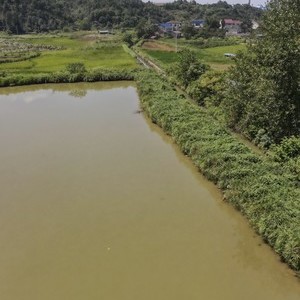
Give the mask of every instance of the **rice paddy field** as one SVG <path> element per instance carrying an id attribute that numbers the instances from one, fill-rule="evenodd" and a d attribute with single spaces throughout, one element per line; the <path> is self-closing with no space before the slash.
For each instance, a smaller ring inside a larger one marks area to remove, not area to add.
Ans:
<path id="1" fill-rule="evenodd" d="M 101 36 L 96 32 L 79 32 L 75 34 L 41 35 L 7 36 L 2 36 L 0 40 L 0 62 L 0 73 L 5 74 L 7 76 L 15 74 L 27 74 L 50 73 L 64 70 L 68 64 L 78 62 L 83 63 L 87 69 L 100 68 L 111 68 L 115 69 L 126 68 L 136 68 L 136 62 L 129 54 L 124 51 L 118 35 Z M 35 55 L 28 55 L 31 53 Z"/>
<path id="2" fill-rule="evenodd" d="M 181 41 L 178 45 L 178 51 L 183 47 L 187 47 L 197 52 L 199 58 L 205 63 L 209 64 L 213 69 L 220 70 L 225 70 L 234 63 L 233 62 L 232 58 L 225 57 L 224 54 L 227 53 L 237 54 L 238 52 L 246 49 L 246 45 L 243 43 L 235 45 L 223 46 L 207 48 L 198 48 L 194 46 L 186 45 Z M 172 63 L 176 62 L 178 58 L 175 45 L 158 41 L 153 41 L 149 42 L 145 42 L 141 49 L 148 55 L 159 63 L 164 67 L 166 67 Z M 164 48 L 164 44 L 166 45 Z"/>

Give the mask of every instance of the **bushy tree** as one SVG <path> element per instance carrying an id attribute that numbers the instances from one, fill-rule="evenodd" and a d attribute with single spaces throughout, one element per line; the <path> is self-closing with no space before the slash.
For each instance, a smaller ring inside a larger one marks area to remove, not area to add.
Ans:
<path id="1" fill-rule="evenodd" d="M 158 26 L 157 25 L 153 23 L 149 20 L 142 19 L 139 23 L 136 28 L 136 33 L 138 38 L 149 38 L 154 35 L 157 30 L 158 30 Z"/>
<path id="2" fill-rule="evenodd" d="M 179 59 L 178 61 L 174 66 L 171 71 L 176 78 L 179 83 L 186 87 L 192 82 L 196 80 L 203 74 L 208 70 L 208 66 L 202 63 L 197 57 L 195 52 L 191 50 L 187 49 L 181 50 L 178 55 Z"/>
<path id="3" fill-rule="evenodd" d="M 254 45 L 249 48 L 247 53 L 242 54 L 238 56 L 236 66 L 230 71 L 230 78 L 228 82 L 228 94 L 224 103 L 224 108 L 226 112 L 229 125 L 243 132 L 251 138 L 255 139 L 259 131 L 264 130 L 266 135 L 272 140 L 276 142 L 287 136 L 298 135 L 300 132 L 300 89 L 299 85 L 300 81 L 300 13 L 300 1 L 290 0 L 271 0 L 268 6 L 268 10 L 264 18 L 262 30 L 263 34 L 263 38 L 257 40 Z"/>
<path id="4" fill-rule="evenodd" d="M 134 39 L 132 33 L 128 32 L 125 32 L 123 36 L 123 41 L 130 47 L 132 47 L 134 44 Z"/>
<path id="5" fill-rule="evenodd" d="M 208 71 L 190 85 L 187 90 L 188 93 L 198 104 L 208 106 L 212 106 L 216 107 L 219 106 L 223 98 L 223 94 L 225 78 L 225 73 L 213 70 Z"/>
<path id="6" fill-rule="evenodd" d="M 182 33 L 185 38 L 188 39 L 192 38 L 197 32 L 197 31 L 193 25 L 189 22 L 185 23 L 184 23 L 181 30 Z"/>

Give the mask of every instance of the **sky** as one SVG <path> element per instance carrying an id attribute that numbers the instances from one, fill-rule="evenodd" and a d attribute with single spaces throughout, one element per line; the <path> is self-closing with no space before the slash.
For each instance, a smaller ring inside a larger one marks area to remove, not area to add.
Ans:
<path id="1" fill-rule="evenodd" d="M 227 3 L 232 4 L 236 4 L 238 3 L 243 4 L 247 4 L 248 2 L 248 0 L 226 0 Z M 254 5 L 264 5 L 266 1 L 264 0 L 251 0 L 251 4 Z M 217 0 L 195 0 L 199 3 L 201 4 L 214 3 L 219 1 Z M 172 0 L 152 0 L 152 2 L 172 2 Z M 147 0 L 143 0 L 145 1 Z"/>

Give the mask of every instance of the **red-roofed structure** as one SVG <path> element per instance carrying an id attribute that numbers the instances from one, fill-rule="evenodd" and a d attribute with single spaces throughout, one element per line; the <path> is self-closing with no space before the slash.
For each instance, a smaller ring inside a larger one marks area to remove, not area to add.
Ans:
<path id="1" fill-rule="evenodd" d="M 228 19 L 222 19 L 220 22 L 220 28 L 226 30 L 227 34 L 230 34 L 235 35 L 240 33 L 241 31 L 241 26 L 242 22 L 240 20 Z"/>
<path id="2" fill-rule="evenodd" d="M 242 22 L 238 20 L 230 19 L 224 19 L 223 21 L 225 22 L 223 23 L 226 27 L 226 25 L 229 26 L 234 26 L 238 25 L 238 26 L 242 24 Z"/>

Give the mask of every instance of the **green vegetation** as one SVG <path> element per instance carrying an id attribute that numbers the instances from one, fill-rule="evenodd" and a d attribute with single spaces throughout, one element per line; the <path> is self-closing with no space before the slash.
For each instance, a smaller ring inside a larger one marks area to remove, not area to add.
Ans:
<path id="1" fill-rule="evenodd" d="M 184 49 L 178 53 L 178 62 L 174 64 L 168 71 L 169 75 L 175 77 L 176 82 L 185 88 L 189 86 L 190 82 L 192 82 L 196 80 L 204 74 L 208 70 L 208 66 L 200 62 L 200 61 L 197 57 L 196 53 L 188 49 Z"/>
<path id="2" fill-rule="evenodd" d="M 86 49 L 54 51 L 42 54 L 38 57 L 16 63 L 9 63 L 0 65 L 0 70 L 4 70 L 8 73 L 20 74 L 25 73 L 27 74 L 32 73 L 48 73 L 62 70 L 70 63 L 83 62 L 87 68 L 103 67 L 106 68 L 116 68 L 135 67 L 135 63 L 133 59 L 125 53 L 121 45 L 118 47 L 109 47 L 100 49 L 90 48 Z"/>
<path id="3" fill-rule="evenodd" d="M 207 108 L 213 108 L 219 106 L 223 98 L 224 82 L 225 74 L 222 72 L 213 70 L 209 70 L 204 74 L 197 80 L 192 82 L 187 88 L 187 92 L 192 98 L 196 100 L 198 104 Z"/>
<path id="4" fill-rule="evenodd" d="M 101 37 L 96 33 L 88 32 L 86 33 L 77 33 L 76 35 L 56 36 L 51 36 L 31 35 L 24 37 L 15 36 L 3 38 L 6 42 L 2 44 L 7 50 L 7 45 L 12 45 L 19 46 L 14 48 L 14 54 L 17 60 L 0 64 L 0 85 L 32 83 L 40 81 L 43 82 L 62 82 L 60 78 L 70 66 L 80 66 L 86 69 L 89 74 L 93 74 L 93 70 L 99 73 L 99 69 L 116 71 L 116 73 L 123 73 L 126 68 L 126 74 L 138 67 L 132 56 L 123 49 L 120 36 L 105 37 Z M 34 56 L 30 55 L 33 48 L 36 51 Z M 72 82 L 74 79 L 66 79 L 66 82 Z M 10 51 L 12 51 L 12 46 L 10 46 Z"/>
<path id="5" fill-rule="evenodd" d="M 238 44 L 240 45 L 225 46 L 217 47 L 202 49 L 199 50 L 199 58 L 204 62 L 211 65 L 213 67 L 217 69 L 224 69 L 224 65 L 225 65 L 229 66 L 234 64 L 233 60 L 229 58 L 224 56 L 224 53 L 229 53 L 236 54 L 240 51 L 244 51 L 246 48 L 245 44 Z"/>
<path id="6" fill-rule="evenodd" d="M 99 35 L 95 34 L 88 34 L 76 36 L 38 37 L 14 38 L 18 40 L 18 45 L 30 45 L 35 49 L 39 49 L 42 47 L 47 50 L 41 51 L 37 50 L 39 55 L 35 57 L 27 58 L 22 61 L 2 64 L 0 66 L 0 72 L 5 71 L 8 76 L 15 74 L 33 74 L 57 72 L 64 70 L 67 64 L 81 62 L 89 69 L 96 68 L 135 68 L 136 64 L 133 58 L 124 51 L 120 42 L 115 38 L 117 40 L 100 39 Z M 60 47 L 58 51 L 56 47 Z M 46 49 L 51 48 L 51 50 Z"/>
<path id="7" fill-rule="evenodd" d="M 265 139 L 267 136 L 271 142 L 278 142 L 285 137 L 294 135 L 299 136 L 300 132 L 300 50 L 300 42 L 299 44 L 300 29 L 299 25 L 300 21 L 300 2 L 291 0 L 274 0 L 269 3 L 269 9 L 264 18 L 264 23 L 262 31 L 264 36 L 256 41 L 254 45 L 249 47 L 247 52 L 237 58 L 235 67 L 230 71 L 227 83 L 227 94 L 224 100 L 223 106 L 229 126 L 243 133 L 251 139 L 258 140 L 263 130 Z"/>
<path id="8" fill-rule="evenodd" d="M 174 52 L 154 50 L 145 50 L 147 49 L 143 50 L 149 57 L 149 58 L 153 59 L 158 62 L 160 66 L 166 67 L 171 64 L 176 63 L 178 60 L 178 53 Z"/>
<path id="9" fill-rule="evenodd" d="M 247 49 L 245 44 L 231 45 L 208 48 L 204 48 L 200 49 L 194 46 L 189 46 L 189 43 L 185 45 L 182 41 L 179 49 L 183 49 L 187 48 L 193 50 L 201 61 L 209 65 L 214 69 L 219 70 L 223 70 L 228 69 L 228 67 L 234 64 L 233 59 L 224 56 L 225 53 L 231 53 L 236 54 Z M 148 49 L 142 49 L 150 58 L 154 58 L 160 64 L 164 67 L 167 67 L 172 64 L 178 61 L 178 54 L 173 51 L 154 50 Z"/>
<path id="10" fill-rule="evenodd" d="M 165 67 L 178 61 L 178 53 L 174 52 L 155 50 L 153 50 L 143 49 L 143 53 L 144 52 L 151 58 L 152 58 L 158 62 L 161 66 Z"/>
<path id="11" fill-rule="evenodd" d="M 45 74 L 16 75 L 13 75 L 8 77 L 0 78 L 0 87 L 19 85 L 39 84 L 48 83 L 62 83 L 85 82 L 107 81 L 130 80 L 134 80 L 134 75 L 137 70 L 135 69 L 107 69 L 101 68 L 99 69 L 94 69 L 83 72 L 75 72 L 71 73 L 67 70 L 63 71 Z M 73 69 L 72 64 L 71 65 L 71 69 Z"/>
<path id="12" fill-rule="evenodd" d="M 175 44 L 177 43 L 179 47 L 193 47 L 195 51 L 196 50 L 198 49 L 209 48 L 225 46 L 230 46 L 237 45 L 241 44 L 245 42 L 245 39 L 240 37 L 230 37 L 220 38 L 216 37 L 204 38 L 200 37 L 189 40 L 183 37 L 176 40 L 175 38 L 163 38 L 158 40 L 160 41 L 156 41 L 154 42 L 161 43 L 165 43 L 171 45 L 175 48 Z"/>
<path id="13" fill-rule="evenodd" d="M 294 136 L 288 138 L 287 137 L 283 139 L 279 145 L 273 146 L 272 151 L 272 156 L 273 154 L 275 160 L 281 162 L 286 162 L 293 159 L 297 159 L 300 158 L 300 139 Z"/>
<path id="14" fill-rule="evenodd" d="M 188 42 L 183 46 L 183 41 L 179 42 L 179 49 L 187 48 L 193 50 L 201 61 L 209 65 L 215 70 L 224 70 L 231 66 L 225 75 L 217 74 L 203 75 L 191 79 L 188 73 L 182 75 L 187 79 L 183 85 L 191 96 L 200 104 L 210 108 L 214 115 L 226 121 L 227 126 L 243 135 L 263 148 L 267 148 L 287 137 L 294 136 L 299 137 L 300 131 L 300 50 L 299 38 L 300 34 L 300 15 L 296 12 L 300 11 L 300 3 L 290 0 L 272 0 L 268 6 L 268 10 L 263 18 L 262 35 L 251 40 L 247 47 L 243 44 L 198 49 L 195 45 L 198 41 Z M 168 73 L 181 85 L 185 80 L 178 77 L 179 73 L 171 65 L 178 63 L 179 55 L 167 49 L 164 50 L 161 42 L 157 42 L 155 50 L 155 42 L 148 43 L 143 49 L 149 56 L 172 72 Z M 235 57 L 225 57 L 224 53 L 239 54 Z M 168 44 L 174 46 L 174 39 Z"/>
<path id="15" fill-rule="evenodd" d="M 205 34 L 210 35 L 210 30 L 213 30 L 212 34 L 216 35 L 215 27 L 219 27 L 219 20 L 222 18 L 236 18 L 242 20 L 245 24 L 249 24 L 249 19 L 259 19 L 262 13 L 260 9 L 255 8 L 248 5 L 230 5 L 223 1 L 211 5 L 205 4 L 204 6 L 193 1 L 180 0 L 161 6 L 155 5 L 149 1 L 145 2 L 141 0 L 88 0 L 84 1 L 78 0 L 53 0 L 49 1 L 45 0 L 24 0 L 20 1 L 0 0 L 1 13 L 0 14 L 0 30 L 15 34 L 20 34 L 33 32 L 37 33 L 58 30 L 70 31 L 79 30 L 87 30 L 105 28 L 130 28 L 139 27 L 140 29 L 147 28 L 142 25 L 148 23 L 155 24 L 172 20 L 189 21 L 192 19 L 206 18 L 209 29 Z"/>
<path id="16" fill-rule="evenodd" d="M 51 45 L 34 45 L 30 43 L 22 42 L 18 39 L 11 38 L 4 36 L 0 38 L 1 51 L 0 56 L 0 63 L 4 63 L 20 61 L 29 59 L 37 57 L 41 54 L 41 52 L 54 50 L 58 50 L 61 48 Z"/>
<path id="17" fill-rule="evenodd" d="M 300 271 L 300 202 L 296 200 L 300 198 L 300 190 L 298 184 L 298 177 L 287 167 L 271 159 L 267 160 L 254 153 L 236 139 L 210 115 L 205 111 L 183 98 L 158 75 L 148 72 L 143 72 L 137 76 L 137 85 L 143 109 L 149 115 L 153 122 L 159 125 L 167 134 L 171 135 L 184 153 L 190 157 L 201 172 L 210 180 L 217 184 L 223 192 L 227 201 L 231 203 L 247 217 L 254 228 L 293 269 Z"/>

